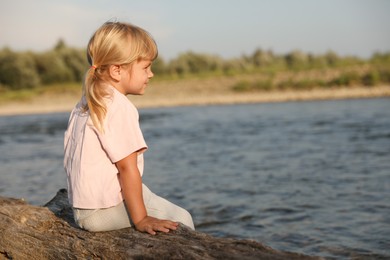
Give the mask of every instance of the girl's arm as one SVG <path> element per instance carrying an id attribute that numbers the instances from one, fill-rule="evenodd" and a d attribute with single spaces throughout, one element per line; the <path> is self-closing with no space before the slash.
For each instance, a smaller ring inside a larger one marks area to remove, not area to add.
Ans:
<path id="1" fill-rule="evenodd" d="M 132 220 L 135 225 L 136 229 L 142 232 L 147 232 L 154 235 L 156 231 L 167 232 L 170 230 L 176 230 L 178 223 L 167 220 L 161 220 L 153 217 L 147 216 L 147 212 L 144 204 L 142 192 L 142 179 L 137 164 L 137 152 L 135 152 L 116 163 L 119 173 L 119 178 L 125 203 L 129 211 Z"/>

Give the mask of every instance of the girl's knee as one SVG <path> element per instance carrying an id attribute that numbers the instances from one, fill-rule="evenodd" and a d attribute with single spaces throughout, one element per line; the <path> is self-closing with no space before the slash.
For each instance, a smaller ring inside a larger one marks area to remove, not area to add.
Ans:
<path id="1" fill-rule="evenodd" d="M 190 213 L 186 210 L 183 209 L 182 214 L 181 212 L 180 220 L 177 222 L 180 222 L 193 230 L 195 230 L 195 229 L 192 217 Z"/>

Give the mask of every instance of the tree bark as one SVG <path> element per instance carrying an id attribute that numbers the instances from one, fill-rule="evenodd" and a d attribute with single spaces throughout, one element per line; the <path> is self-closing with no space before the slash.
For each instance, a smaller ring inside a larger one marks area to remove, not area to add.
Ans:
<path id="1" fill-rule="evenodd" d="M 68 202 L 66 189 L 61 189 L 54 198 L 43 207 L 29 205 L 22 200 L 0 197 L 0 259 L 320 259 L 317 257 L 313 257 L 296 253 L 278 251 L 255 241 L 220 238 L 216 238 L 203 233 L 190 230 L 183 225 L 179 226 L 178 230 L 167 233 L 159 233 L 155 236 L 139 232 L 132 228 L 106 232 L 88 232 L 77 227 L 73 219 L 72 209 Z"/>

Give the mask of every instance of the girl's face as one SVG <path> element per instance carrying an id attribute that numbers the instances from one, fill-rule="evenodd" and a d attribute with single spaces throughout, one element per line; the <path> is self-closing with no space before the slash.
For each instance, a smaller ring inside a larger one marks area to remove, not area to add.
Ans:
<path id="1" fill-rule="evenodd" d="M 144 94 L 146 88 L 149 81 L 154 75 L 151 69 L 152 61 L 148 60 L 143 60 L 135 62 L 130 68 L 124 68 L 120 84 L 121 89 L 123 94 L 128 95 L 126 94 L 140 95 Z"/>

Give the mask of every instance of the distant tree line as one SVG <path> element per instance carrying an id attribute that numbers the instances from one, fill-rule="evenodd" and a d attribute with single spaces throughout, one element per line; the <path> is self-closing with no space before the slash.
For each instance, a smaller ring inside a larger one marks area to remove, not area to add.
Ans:
<path id="1" fill-rule="evenodd" d="M 202 54 L 191 52 L 182 53 L 170 61 L 166 61 L 160 57 L 153 63 L 153 71 L 158 75 L 164 77 L 185 77 L 191 75 L 232 75 L 244 73 L 274 73 L 282 71 L 297 71 L 314 69 L 341 68 L 363 65 L 369 65 L 371 69 L 367 75 L 344 75 L 332 82 L 312 81 L 304 83 L 299 83 L 291 81 L 280 82 L 276 84 L 272 78 L 259 82 L 241 82 L 233 88 L 238 91 L 261 89 L 284 88 L 288 85 L 294 87 L 294 84 L 321 85 L 327 84 L 342 85 L 347 85 L 354 81 L 362 82 L 366 85 L 374 85 L 380 83 L 390 83 L 390 53 L 374 53 L 370 59 L 365 60 L 355 57 L 341 57 L 332 51 L 319 55 L 310 54 L 297 50 L 282 55 L 274 53 L 270 50 L 257 49 L 252 54 L 230 59 L 224 59 L 216 55 Z M 0 90 L 15 90 L 33 88 L 44 85 L 48 85 L 56 83 L 81 82 L 85 73 L 89 66 L 86 57 L 86 49 L 68 47 L 63 40 L 59 40 L 53 49 L 43 52 L 17 52 L 7 48 L 0 49 Z"/>
<path id="2" fill-rule="evenodd" d="M 0 89 L 20 89 L 33 88 L 42 85 L 63 82 L 76 82 L 81 81 L 88 65 L 85 55 L 85 51 L 79 49 L 67 47 L 61 39 L 53 49 L 42 53 L 24 52 L 15 52 L 8 48 L 5 48 L 0 51 Z"/>

